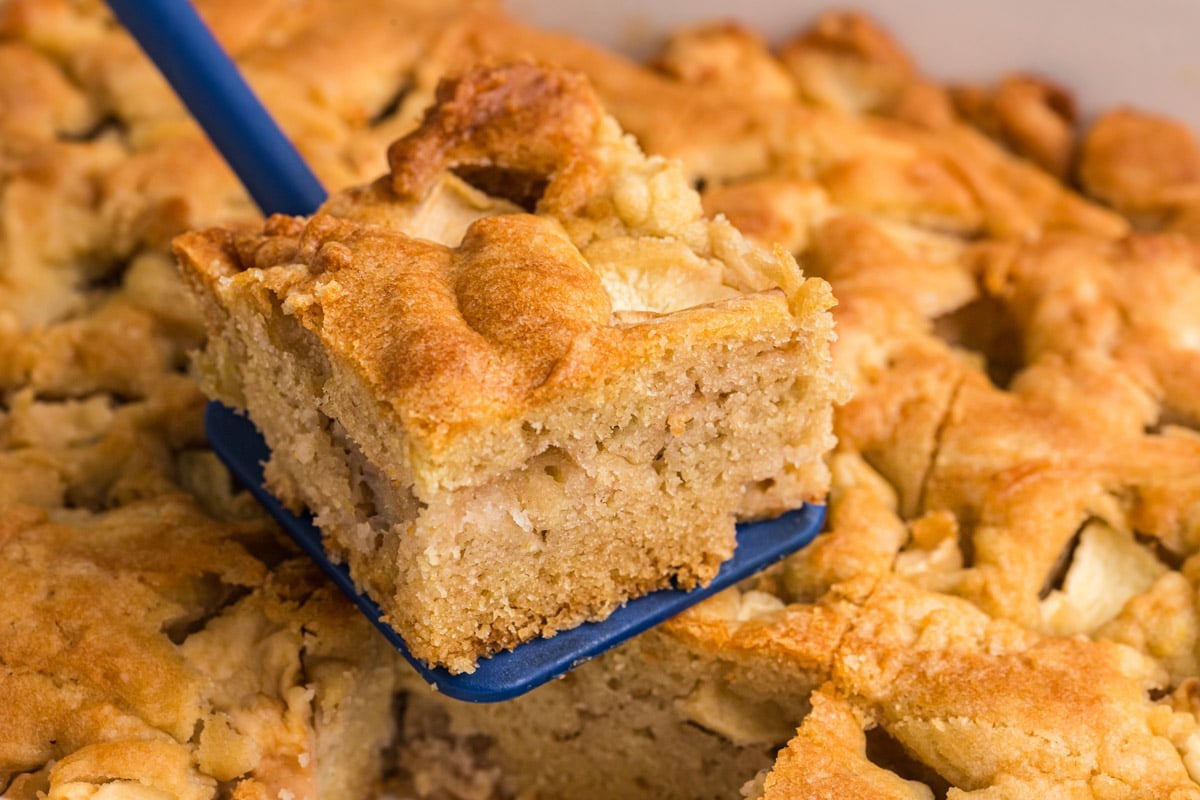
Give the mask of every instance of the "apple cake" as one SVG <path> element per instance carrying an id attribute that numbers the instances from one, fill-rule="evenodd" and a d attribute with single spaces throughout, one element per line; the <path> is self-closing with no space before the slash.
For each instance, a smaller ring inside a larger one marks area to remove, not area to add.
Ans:
<path id="1" fill-rule="evenodd" d="M 629 598 L 670 585 L 689 588 L 708 582 L 733 551 L 736 520 L 772 515 L 824 497 L 835 381 L 830 365 L 831 297 L 824 281 L 804 278 L 790 255 L 749 245 L 726 221 L 704 219 L 698 197 L 672 163 L 644 157 L 604 113 L 583 77 L 519 64 L 473 70 L 443 85 L 420 127 L 390 147 L 391 176 L 332 200 L 310 220 L 273 216 L 258 234 L 216 231 L 184 235 L 175 245 L 188 281 L 206 309 L 209 343 L 197 360 L 205 387 L 215 397 L 250 413 L 272 448 L 267 484 L 293 507 L 310 507 L 330 549 L 377 602 L 418 659 L 470 672 L 478 657 L 606 615 Z"/>
<path id="2" fill-rule="evenodd" d="M 147 797 L 510 800 L 514 797 L 795 798 L 1196 798 L 1200 789 L 1200 333 L 1200 146 L 1187 128 L 1143 109 L 1077 109 L 1070 91 L 1043 76 L 1015 73 L 977 86 L 935 83 L 881 27 L 860 14 L 827 13 L 776 48 L 732 22 L 678 30 L 645 65 L 524 23 L 490 3 L 431 0 L 196 2 L 329 187 L 346 187 L 325 210 L 340 223 L 409 230 L 454 249 L 473 222 L 521 212 L 547 197 L 540 180 L 474 163 L 437 170 L 422 198 L 400 197 L 390 176 L 374 184 L 386 146 L 419 127 L 442 79 L 484 64 L 536 62 L 587 75 L 604 107 L 647 153 L 675 158 L 708 214 L 722 213 L 752 240 L 781 244 L 836 295 L 834 364 L 854 393 L 836 412 L 826 532 L 796 557 L 521 698 L 491 707 L 463 704 L 432 693 L 293 552 L 204 444 L 202 394 L 187 373 L 188 352 L 204 344 L 205 328 L 168 249 L 185 229 L 236 228 L 252 242 L 262 226 L 245 194 L 100 3 L 10 0 L 0 6 L 0 551 L 0 794 L 6 798 Z M 609 292 L 625 274 L 595 216 L 541 211 L 585 257 Z M 722 282 L 691 260 L 691 276 L 657 294 L 661 314 L 687 290 L 700 303 Z"/>

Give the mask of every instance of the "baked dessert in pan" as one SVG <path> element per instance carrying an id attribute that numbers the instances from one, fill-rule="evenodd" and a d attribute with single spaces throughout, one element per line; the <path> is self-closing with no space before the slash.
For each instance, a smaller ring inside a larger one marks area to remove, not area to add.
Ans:
<path id="1" fill-rule="evenodd" d="M 394 669 L 389 649 L 304 560 L 256 557 L 250 553 L 280 551 L 275 532 L 260 521 L 221 524 L 202 512 L 192 499 L 178 492 L 130 502 L 110 511 L 53 510 L 18 504 L 9 507 L 2 534 L 5 633 L 1 656 L 0 780 L 11 798 L 100 796 L 204 798 L 225 790 L 235 797 L 364 797 L 378 783 L 383 747 L 392 730 L 391 703 Z"/>
<path id="2" fill-rule="evenodd" d="M 302 90 L 275 96 L 275 109 L 329 185 L 363 184 L 382 169 L 379 153 L 419 122 L 443 73 L 530 57 L 587 74 L 607 109 L 647 152 L 679 157 L 709 212 L 723 212 L 747 234 L 786 244 L 808 273 L 826 278 L 837 296 L 834 359 L 855 393 L 836 414 L 828 531 L 799 556 L 522 699 L 487 710 L 433 695 L 404 666 L 373 672 L 370 636 L 342 648 L 286 588 L 306 585 L 276 559 L 268 530 L 202 445 L 199 390 L 184 376 L 185 353 L 204 338 L 164 247 L 182 229 L 256 222 L 236 186 L 99 8 L 15 0 L 3 10 L 2 97 L 26 99 L 0 118 L 6 169 L 3 179 L 0 470 L 5 574 L 53 597 L 39 605 L 5 593 L 1 629 L 38 635 L 0 638 L 0 695 L 56 708 L 0 735 L 0 790 L 12 797 L 151 790 L 185 797 L 302 795 L 300 784 L 267 781 L 269 758 L 217 761 L 205 755 L 197 719 L 221 719 L 260 754 L 293 753 L 271 727 L 286 693 L 317 741 L 383 754 L 333 797 L 393 796 L 974 797 L 1197 797 L 1197 540 L 1196 221 L 1196 139 L 1171 122 L 1126 108 L 1079 127 L 1060 87 L 1021 75 L 994 86 L 946 87 L 927 80 L 886 33 L 860 15 L 828 14 L 774 52 L 745 30 L 723 26 L 680 32 L 650 68 L 524 25 L 487 5 L 354 4 L 407 19 L 410 36 L 374 36 L 379 16 L 347 14 L 349 7 L 200 4 L 245 65 Z M 282 664 L 333 651 L 342 684 L 303 670 L 286 679 L 234 630 L 233 620 L 283 631 Z M 55 566 L 103 585 L 78 606 L 123 609 L 71 627 Z M 154 678 L 122 683 L 114 644 L 134 630 Z M 208 685 L 224 666 L 195 660 L 211 646 L 248 679 L 235 699 Z M 199 712 L 148 703 L 154 679 L 199 674 L 162 695 L 200 697 Z M 61 630 L 78 636 L 92 654 L 45 656 Z M 389 80 L 338 80 L 340 62 L 347 75 L 374 62 Z M 317 746 L 317 772 L 348 762 Z M 754 93 L 738 88 L 746 69 L 765 76 Z M 178 565 L 173 534 L 194 554 Z"/>
<path id="3" fill-rule="evenodd" d="M 311 509 L 328 545 L 375 600 L 416 658 L 460 672 L 473 670 L 478 657 L 606 615 L 630 598 L 671 585 L 689 589 L 708 582 L 733 552 L 735 520 L 781 513 L 824 497 L 828 482 L 823 458 L 832 444 L 832 406 L 841 389 L 830 368 L 831 297 L 823 280 L 805 280 L 789 254 L 748 245 L 728 222 L 704 220 L 697 195 L 669 162 L 645 158 L 604 113 L 584 77 L 525 64 L 475 69 L 438 88 L 438 99 L 418 129 L 390 147 L 391 176 L 331 200 L 309 220 L 273 216 L 257 236 L 221 230 L 183 235 L 174 245 L 186 278 L 204 307 L 210 339 L 197 361 L 206 392 L 257 419 L 273 454 L 265 469 L 272 492 L 295 507 Z M 457 168 L 489 188 L 480 192 L 455 174 Z M 513 204 L 535 200 L 534 214 Z"/>

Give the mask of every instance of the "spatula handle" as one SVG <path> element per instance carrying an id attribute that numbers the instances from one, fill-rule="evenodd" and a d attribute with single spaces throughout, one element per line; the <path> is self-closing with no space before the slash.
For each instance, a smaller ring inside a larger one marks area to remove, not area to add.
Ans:
<path id="1" fill-rule="evenodd" d="M 312 214 L 324 200 L 327 192 L 254 93 L 188 0 L 107 0 L 111 9 L 148 55 L 204 130 L 263 213 Z"/>

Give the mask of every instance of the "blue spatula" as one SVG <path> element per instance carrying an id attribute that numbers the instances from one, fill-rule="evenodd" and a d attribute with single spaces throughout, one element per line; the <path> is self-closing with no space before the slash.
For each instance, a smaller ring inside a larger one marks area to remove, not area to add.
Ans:
<path id="1" fill-rule="evenodd" d="M 262 466 L 271 453 L 250 419 L 213 402 L 206 411 L 206 430 L 212 448 L 307 554 L 312 557 L 431 685 L 450 697 L 477 702 L 501 701 L 520 695 L 779 560 L 813 540 L 823 524 L 824 506 L 809 505 L 772 520 L 738 526 L 736 552 L 708 586 L 690 591 L 662 590 L 630 601 L 606 619 L 532 641 L 480 661 L 474 673 L 456 675 L 413 658 L 399 634 L 384 622 L 378 604 L 357 589 L 345 566 L 332 561 L 323 548 L 320 533 L 309 518 L 292 514 L 264 488 Z M 209 136 L 264 213 L 312 214 L 325 199 L 325 190 L 262 105 L 187 0 L 107 0 L 115 14 L 145 50 Z"/>

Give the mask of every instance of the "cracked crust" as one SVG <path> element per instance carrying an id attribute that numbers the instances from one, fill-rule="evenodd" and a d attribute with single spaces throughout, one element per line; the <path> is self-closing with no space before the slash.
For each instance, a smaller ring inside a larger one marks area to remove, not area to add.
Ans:
<path id="1" fill-rule="evenodd" d="M 801 793 L 835 782 L 838 795 L 1004 798 L 1193 797 L 1199 772 L 1200 484 L 1196 477 L 1195 235 L 1200 229 L 1195 136 L 1165 118 L 1118 108 L 1077 130 L 1068 87 L 1016 72 L 983 87 L 943 87 L 867 16 L 832 12 L 772 53 L 755 33 L 722 24 L 678 32 L 651 69 L 514 20 L 492 5 L 388 0 L 256 4 L 197 2 L 330 188 L 378 175 L 386 146 L 421 124 L 440 78 L 483 61 L 557 64 L 590 77 L 606 109 L 652 153 L 682 158 L 681 175 L 701 186 L 701 202 L 764 244 L 778 240 L 838 295 L 835 357 L 859 397 L 839 415 L 828 531 L 794 560 L 533 695 L 487 714 L 454 708 L 455 721 L 428 735 L 414 721 L 398 736 L 417 789 L 441 780 L 465 798 L 542 787 L 545 794 L 647 796 L 734 796 L 762 791 Z M 114 526 L 139 531 L 140 554 L 172 553 L 181 488 L 204 505 L 182 515 L 227 544 L 246 541 L 212 518 L 246 521 L 256 513 L 202 443 L 201 398 L 179 369 L 204 334 L 162 246 L 186 227 L 258 225 L 253 208 L 148 65 L 97 4 L 14 0 L 0 8 L 0 455 L 0 525 L 23 552 L 52 540 L 70 556 L 20 573 L 37 586 L 81 568 Z M 338 698 L 361 697 L 362 643 L 336 599 L 321 612 L 286 589 L 306 581 L 280 566 L 225 605 L 181 646 L 141 628 L 169 606 L 203 618 L 212 586 L 183 577 L 124 596 L 145 601 L 88 628 L 90 653 L 109 647 L 112 662 L 228 677 L 233 652 L 238 678 L 195 691 L 207 707 L 174 712 L 170 692 L 114 684 L 100 660 L 76 665 L 63 650 L 45 670 L 45 644 L 70 625 L 45 625 L 31 638 L 0 637 L 0 648 L 28 648 L 29 671 L 0 676 L 0 691 L 31 727 L 0 736 L 11 798 L 148 791 L 258 799 L 307 786 L 288 743 L 312 732 L 348 782 L 322 794 L 361 797 L 373 770 L 357 740 L 391 735 L 387 675 L 357 716 Z M 463 180 L 420 183 L 421 202 L 398 205 L 391 177 L 333 198 L 326 212 L 361 224 L 420 229 L 430 239 L 457 242 L 478 217 L 518 213 L 545 189 L 540 179 L 476 164 L 477 152 L 457 150 L 461 177 L 509 196 L 500 201 Z M 664 246 L 654 257 L 680 271 L 679 281 L 645 290 L 659 311 L 711 297 L 722 278 Z M 96 615 L 121 603 L 111 584 L 127 585 L 128 547 L 97 561 Z M 128 655 L 104 636 L 131 626 L 150 643 Z M 8 596 L 1 625 L 20 624 L 29 607 Z M 444 713 L 419 687 L 407 686 L 407 703 Z M 152 732 L 136 698 L 162 698 Z M 303 685 L 316 694 L 281 711 L 281 696 Z M 264 563 L 259 548 L 215 566 Z M 285 679 L 298 647 L 303 634 L 303 675 Z M 588 224 L 567 231 L 570 239 L 604 239 Z M 182 738 L 200 715 L 207 744 Z M 661 213 L 624 193 L 625 210 Z M 27 569 L 18 557 L 0 566 L 7 576 Z M 320 664 L 321 641 L 344 654 Z M 609 244 L 587 254 L 621 262 Z M 554 162 L 553 152 L 505 154 Z M 72 670 L 99 681 L 85 691 Z M 21 715 L 30 697 L 45 714 Z"/>
<path id="2" fill-rule="evenodd" d="M 271 548 L 271 532 L 261 523 L 219 524 L 181 495 L 164 495 L 106 512 L 48 511 L 28 506 L 9 506 L 0 533 L 0 578 L 9 589 L 0 605 L 9 633 L 0 644 L 0 697 L 8 710 L 0 721 L 0 784 L 38 788 L 52 798 L 126 786 L 202 800 L 220 791 L 290 793 L 297 797 L 363 791 L 374 781 L 351 771 L 377 769 L 381 737 L 387 730 L 386 715 L 375 714 L 376 732 L 358 731 L 361 753 L 355 754 L 335 732 L 350 733 L 355 713 L 343 692 L 352 685 L 368 695 L 387 697 L 391 676 L 368 626 L 301 563 L 268 565 L 249 553 Z M 171 548 L 157 546 L 166 530 L 171 533 Z"/>

